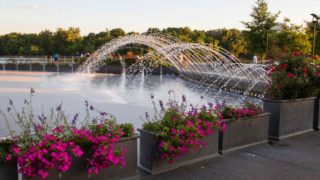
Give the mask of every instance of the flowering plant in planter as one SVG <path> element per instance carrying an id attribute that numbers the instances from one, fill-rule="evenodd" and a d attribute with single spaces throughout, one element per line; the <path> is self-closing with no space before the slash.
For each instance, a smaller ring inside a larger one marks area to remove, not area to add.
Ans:
<path id="1" fill-rule="evenodd" d="M 68 171 L 72 165 L 73 158 L 87 157 L 88 168 L 87 170 L 89 175 L 96 174 L 102 169 L 106 168 L 113 165 L 118 165 L 125 166 L 124 156 L 127 149 L 114 147 L 114 143 L 118 142 L 123 137 L 129 137 L 134 135 L 134 130 L 132 124 L 117 124 L 115 117 L 105 112 L 99 111 L 85 101 L 86 113 L 86 119 L 79 125 L 78 120 L 79 114 L 76 114 L 70 122 L 62 109 L 62 103 L 54 109 L 51 109 L 49 116 L 42 115 L 35 115 L 32 106 L 32 97 L 35 93 L 34 89 L 31 89 L 29 100 L 25 100 L 24 105 L 21 112 L 16 111 L 12 101 L 9 101 L 8 111 L 15 120 L 20 128 L 20 134 L 17 138 L 17 142 L 10 149 L 14 155 L 18 157 L 19 171 L 27 178 L 35 178 L 39 177 L 45 180 L 52 172 L 56 172 L 61 176 L 63 172 Z M 90 111 L 98 112 L 100 116 L 91 117 Z"/>
<path id="2" fill-rule="evenodd" d="M 240 107 L 235 107 L 228 105 L 216 105 L 215 108 L 217 112 L 217 113 L 220 117 L 220 119 L 229 119 L 232 121 L 238 120 L 241 118 L 245 117 L 249 117 L 257 115 L 263 112 L 262 108 L 259 106 L 251 102 L 247 101 L 245 101 L 244 105 Z"/>
<path id="3" fill-rule="evenodd" d="M 293 52 L 292 54 L 286 54 L 282 56 L 279 56 L 279 64 L 271 68 L 269 75 L 271 78 L 271 83 L 267 88 L 267 96 L 273 99 L 280 99 L 278 100 L 287 99 L 291 99 L 304 98 L 312 96 L 314 92 L 315 88 L 313 81 L 316 75 L 315 67 L 305 61 L 309 58 L 297 52 Z"/>
<path id="4" fill-rule="evenodd" d="M 73 135 L 72 140 L 81 146 L 88 154 L 88 175 L 98 174 L 100 170 L 108 167 L 114 165 L 120 165 L 125 168 L 126 163 L 124 158 L 127 150 L 123 148 L 115 148 L 114 144 L 124 137 L 130 137 L 134 135 L 134 130 L 132 124 L 116 124 L 116 120 L 113 118 L 100 123 L 91 125 L 87 128 L 79 128 L 81 129 L 74 128 L 73 131 L 74 137 Z"/>
<path id="5" fill-rule="evenodd" d="M 221 123 L 218 119 L 218 116 L 214 112 L 212 108 L 212 110 L 204 108 L 198 109 L 193 107 L 192 106 L 190 110 L 186 111 L 187 108 L 185 95 L 182 98 L 182 103 L 179 105 L 178 101 L 169 98 L 168 107 L 166 110 L 161 100 L 159 103 L 161 108 L 161 114 L 160 118 L 156 118 L 150 121 L 149 122 L 147 113 L 147 121 L 143 125 L 143 129 L 150 132 L 156 133 L 158 136 L 158 149 L 160 153 L 160 158 L 166 159 L 170 162 L 172 162 L 180 156 L 192 150 L 196 150 L 205 146 L 206 143 L 203 138 L 210 135 L 215 131 L 219 131 L 221 127 Z M 152 95 L 153 103 L 154 104 L 154 98 Z M 170 94 L 174 92 L 169 92 Z"/>

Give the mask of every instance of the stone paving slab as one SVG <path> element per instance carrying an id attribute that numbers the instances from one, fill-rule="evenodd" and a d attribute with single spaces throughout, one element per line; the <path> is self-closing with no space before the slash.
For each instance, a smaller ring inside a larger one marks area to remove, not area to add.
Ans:
<path id="1" fill-rule="evenodd" d="M 152 176 L 140 170 L 141 179 L 146 180 L 153 179 L 158 180 L 162 179 L 169 180 L 177 180 L 181 179 L 186 180 L 204 180 L 209 179 L 216 180 L 231 180 L 235 179 L 244 180 L 306 180 L 320 180 L 320 132 L 313 132 L 289 138 L 279 142 L 262 144 L 231 152 L 190 166 L 184 167 L 165 173 L 156 176 Z"/>

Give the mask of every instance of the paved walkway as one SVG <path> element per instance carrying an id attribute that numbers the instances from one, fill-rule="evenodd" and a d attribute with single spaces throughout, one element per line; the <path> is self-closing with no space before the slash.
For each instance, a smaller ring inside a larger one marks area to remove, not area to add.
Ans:
<path id="1" fill-rule="evenodd" d="M 211 159 L 204 162 L 181 168 L 162 174 L 155 176 L 151 176 L 141 171 L 141 180 L 158 179 L 168 180 L 172 179 L 195 180 L 207 179 L 210 180 L 229 180 L 233 179 L 240 180 L 302 180 L 320 180 L 320 132 L 312 132 L 309 133 L 293 137 L 274 144 L 263 144 L 231 152 Z"/>

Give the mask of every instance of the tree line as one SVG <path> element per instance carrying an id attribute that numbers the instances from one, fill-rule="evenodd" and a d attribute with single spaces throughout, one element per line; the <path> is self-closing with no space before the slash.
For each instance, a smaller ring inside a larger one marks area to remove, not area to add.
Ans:
<path id="1" fill-rule="evenodd" d="M 311 54 L 314 24 L 308 23 L 302 26 L 291 23 L 290 19 L 286 18 L 279 23 L 278 17 L 280 12 L 273 14 L 269 11 L 267 2 L 264 0 L 257 0 L 251 14 L 251 20 L 247 22 L 243 22 L 246 30 L 232 29 L 216 29 L 204 31 L 205 30 L 193 30 L 188 27 L 172 28 L 172 27 L 163 29 L 155 28 L 149 28 L 145 33 L 159 33 L 172 36 L 184 42 L 188 42 L 204 44 L 213 47 L 221 47 L 229 51 L 238 57 L 248 58 L 255 54 L 263 58 L 268 55 L 273 55 L 285 50 L 288 51 L 300 51 L 305 54 Z M 11 33 L 0 36 L 0 56 L 9 55 L 53 55 L 55 52 L 61 55 L 70 55 L 74 56 L 83 53 L 92 52 L 110 40 L 129 34 L 139 34 L 136 32 L 126 32 L 120 28 L 102 31 L 98 33 L 90 33 L 84 36 L 80 35 L 80 28 L 71 27 L 66 29 L 60 28 L 55 31 L 45 30 L 38 33 L 30 33 L 26 34 L 18 33 Z M 316 39 L 316 54 L 320 54 L 320 33 L 317 33 Z M 133 52 L 139 55 L 143 55 L 144 51 L 132 49 Z M 320 32 L 320 22 L 317 26 L 317 31 Z"/>

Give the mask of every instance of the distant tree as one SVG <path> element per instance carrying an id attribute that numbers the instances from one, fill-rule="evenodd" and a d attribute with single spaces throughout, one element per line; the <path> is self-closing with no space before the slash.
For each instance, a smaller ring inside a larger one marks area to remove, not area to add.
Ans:
<path id="1" fill-rule="evenodd" d="M 320 55 L 320 20 L 316 26 L 316 36 L 315 53 L 316 55 Z M 309 41 L 311 44 L 311 45 L 313 44 L 314 28 L 314 23 L 308 22 L 307 21 L 306 31 L 309 37 Z"/>
<path id="2" fill-rule="evenodd" d="M 246 39 L 248 43 L 248 47 L 251 52 L 260 54 L 262 60 L 262 58 L 266 51 L 266 42 L 267 34 L 270 30 L 271 28 L 275 26 L 277 18 L 280 13 L 280 12 L 273 14 L 269 11 L 267 2 L 264 0 L 257 0 L 256 3 L 257 4 L 253 7 L 253 11 L 250 16 L 251 16 L 252 20 L 248 22 L 243 22 L 243 23 L 247 30 L 245 33 Z"/>
<path id="3" fill-rule="evenodd" d="M 124 30 L 120 28 L 114 28 L 116 29 L 112 29 L 110 32 L 111 37 L 113 38 L 117 38 L 125 35 L 126 34 Z"/>
<path id="4" fill-rule="evenodd" d="M 160 34 L 161 32 L 162 31 L 158 28 L 147 28 L 149 29 L 145 32 L 148 34 L 154 34 L 152 33 L 156 34 Z"/>
<path id="5" fill-rule="evenodd" d="M 43 50 L 43 53 L 48 56 L 53 54 L 54 52 L 53 53 L 54 45 L 54 41 L 53 32 L 52 32 L 48 30 L 43 30 L 45 31 L 41 31 L 38 36 L 39 36 L 39 44 L 40 48 L 44 49 Z"/>
<path id="6" fill-rule="evenodd" d="M 82 41 L 82 38 L 80 34 L 80 30 L 79 28 L 75 28 L 71 27 L 66 30 L 61 28 L 58 28 L 54 35 L 54 50 L 60 54 L 67 55 L 75 55 L 80 50 Z"/>
<path id="7" fill-rule="evenodd" d="M 299 51 L 305 54 L 310 54 L 311 52 L 311 43 L 310 43 L 308 34 L 305 33 L 305 29 L 301 26 L 296 25 L 291 23 L 290 19 L 286 18 L 282 24 L 281 26 L 281 30 L 277 33 L 276 32 L 275 38 L 277 47 L 281 49 L 282 50 L 295 51 Z"/>
<path id="8" fill-rule="evenodd" d="M 244 37 L 241 32 L 240 30 L 234 29 L 229 29 L 228 31 L 227 29 L 223 35 L 221 42 L 222 46 L 229 51 L 234 55 L 237 56 L 241 53 L 246 53 L 247 51 L 246 47 L 247 43 L 245 41 Z"/>

